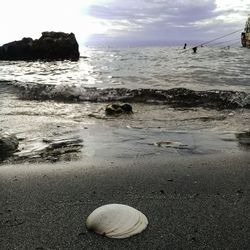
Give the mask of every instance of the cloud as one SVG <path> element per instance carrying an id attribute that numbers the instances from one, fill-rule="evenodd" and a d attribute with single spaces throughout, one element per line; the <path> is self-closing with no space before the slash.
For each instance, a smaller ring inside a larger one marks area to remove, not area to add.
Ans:
<path id="1" fill-rule="evenodd" d="M 135 1 L 129 0 L 127 1 L 117 0 L 114 2 L 107 3 L 104 5 L 98 4 L 90 6 L 89 14 L 99 20 L 105 20 L 111 23 L 113 28 L 107 31 L 103 36 L 107 39 L 112 36 L 115 41 L 119 40 L 117 36 L 119 35 L 121 39 L 127 41 L 130 37 L 138 40 L 149 41 L 153 40 L 158 41 L 190 40 L 192 39 L 196 40 L 209 39 L 210 34 L 220 35 L 221 32 L 232 31 L 241 28 L 245 21 L 247 8 L 250 4 L 245 0 L 241 1 L 233 0 L 230 2 L 223 0 L 170 0 L 139 0 Z M 122 22 L 128 25 L 121 26 L 118 24 Z"/>
<path id="2" fill-rule="evenodd" d="M 103 34 L 106 38 L 112 36 L 114 40 L 118 40 L 117 36 L 119 35 L 123 41 L 127 41 L 130 37 L 137 40 L 145 40 L 150 41 L 156 39 L 159 41 L 169 39 L 170 34 L 174 35 L 172 39 L 178 39 L 182 30 L 190 27 L 192 22 L 199 21 L 214 16 L 215 5 L 214 0 L 202 1 L 189 0 L 183 1 L 178 0 L 176 1 L 148 1 L 144 0 L 134 1 L 128 0 L 124 5 L 124 1 L 118 0 L 109 4 L 101 5 L 92 5 L 89 10 L 89 14 L 99 20 L 105 20 L 112 23 L 112 28 L 107 33 Z M 127 25 L 121 26 L 120 22 L 127 23 Z M 96 39 L 96 35 L 94 38 L 92 36 L 92 40 Z"/>
<path id="3" fill-rule="evenodd" d="M 229 32 L 238 29 L 243 28 L 250 5 L 249 0 L 138 0 L 76 0 L 72 1 L 64 0 L 9 0 L 1 2 L 1 8 L 0 23 L 2 24 L 0 32 L 0 43 L 20 39 L 25 36 L 30 36 L 34 38 L 39 37 L 42 31 L 49 30 L 71 32 L 75 33 L 80 44 L 85 42 L 92 43 L 104 42 L 105 43 L 122 43 L 126 44 L 139 43 L 171 43 L 175 41 L 198 40 L 205 40 L 222 33 Z"/>
<path id="4" fill-rule="evenodd" d="M 181 1 L 146 1 L 141 0 L 137 1 L 137 4 L 133 4 L 134 1 L 126 1 L 126 4 L 120 4 L 125 1 L 117 0 L 116 4 L 112 4 L 103 6 L 99 5 L 94 5 L 90 7 L 89 14 L 97 18 L 111 20 L 129 20 L 135 22 L 141 21 L 145 21 L 145 25 L 149 22 L 148 20 L 155 21 L 163 19 L 167 21 L 171 20 L 179 22 L 186 22 L 203 19 L 214 15 L 213 11 L 215 10 L 216 6 L 214 0 L 200 1 L 191 0 Z"/>

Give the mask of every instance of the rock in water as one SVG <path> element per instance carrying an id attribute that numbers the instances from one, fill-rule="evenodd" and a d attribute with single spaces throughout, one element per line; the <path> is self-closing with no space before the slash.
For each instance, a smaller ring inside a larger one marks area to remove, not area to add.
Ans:
<path id="1" fill-rule="evenodd" d="M 68 60 L 75 61 L 79 60 L 80 53 L 79 52 L 79 47 L 74 34 L 70 33 L 71 34 L 60 32 L 43 32 L 41 38 L 34 40 L 31 38 L 24 38 L 21 40 L 8 43 L 0 47 L 0 60 L 43 60 L 47 61 L 60 60 Z"/>
<path id="2" fill-rule="evenodd" d="M 122 104 L 108 104 L 105 109 L 106 116 L 107 115 L 111 116 L 113 115 L 130 114 L 134 113 L 133 112 L 132 107 L 130 104 L 126 103 Z"/>
<path id="3" fill-rule="evenodd" d="M 3 160 L 7 158 L 17 150 L 18 146 L 19 143 L 17 138 L 15 136 L 7 135 L 0 135 L 0 160 Z"/>
<path id="4" fill-rule="evenodd" d="M 100 207 L 94 210 L 88 217 L 86 223 L 87 229 L 93 231 L 96 233 L 111 238 L 123 239 L 140 233 L 145 230 L 148 224 L 148 221 L 145 215 L 136 209 L 126 205 L 118 204 L 109 204 Z"/>

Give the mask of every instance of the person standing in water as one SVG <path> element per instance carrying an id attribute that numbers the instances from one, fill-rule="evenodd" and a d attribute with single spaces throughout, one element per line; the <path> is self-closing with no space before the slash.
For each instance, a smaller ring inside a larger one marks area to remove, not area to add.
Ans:
<path id="1" fill-rule="evenodd" d="M 183 49 L 186 49 L 187 44 L 185 42 Z"/>
<path id="2" fill-rule="evenodd" d="M 193 48 L 193 53 L 196 53 L 197 51 L 197 47 L 193 47 L 192 50 Z"/>

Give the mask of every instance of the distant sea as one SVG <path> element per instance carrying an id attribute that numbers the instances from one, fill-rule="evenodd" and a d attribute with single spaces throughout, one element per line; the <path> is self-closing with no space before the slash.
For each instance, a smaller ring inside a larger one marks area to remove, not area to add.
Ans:
<path id="1" fill-rule="evenodd" d="M 222 152 L 232 152 L 242 150 L 249 150 L 250 112 L 250 49 L 235 47 L 228 49 L 210 46 L 201 48 L 194 54 L 190 48 L 184 49 L 177 47 L 104 48 L 82 48 L 79 62 L 62 61 L 51 62 L 0 61 L 0 133 L 14 134 L 19 138 L 20 144 L 15 160 L 34 161 L 43 161 L 42 153 L 58 143 L 69 149 L 59 153 L 62 157 L 47 157 L 45 161 L 74 160 L 90 157 L 103 158 L 117 157 L 130 158 L 152 155 L 206 154 Z M 118 102 L 129 102 L 133 108 L 133 114 L 110 117 L 105 115 L 105 105 Z"/>

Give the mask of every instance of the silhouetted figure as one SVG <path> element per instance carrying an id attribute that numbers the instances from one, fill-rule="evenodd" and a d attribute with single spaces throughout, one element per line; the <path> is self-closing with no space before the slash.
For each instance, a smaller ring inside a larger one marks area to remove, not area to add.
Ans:
<path id="1" fill-rule="evenodd" d="M 183 49 L 186 49 L 187 44 L 185 42 Z"/>
<path id="2" fill-rule="evenodd" d="M 196 53 L 197 51 L 197 47 L 193 47 L 192 50 L 193 48 L 193 53 Z"/>

